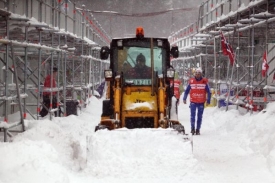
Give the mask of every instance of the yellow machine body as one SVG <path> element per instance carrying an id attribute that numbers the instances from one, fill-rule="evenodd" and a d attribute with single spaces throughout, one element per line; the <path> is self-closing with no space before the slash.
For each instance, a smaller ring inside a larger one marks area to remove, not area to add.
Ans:
<path id="1" fill-rule="evenodd" d="M 133 38 L 121 38 L 113 39 L 109 47 L 103 47 L 101 50 L 101 58 L 106 60 L 110 54 L 110 68 L 104 71 L 107 89 L 106 90 L 106 98 L 103 102 L 103 107 L 100 124 L 95 129 L 107 128 L 111 130 L 125 127 L 130 129 L 137 128 L 167 128 L 172 125 L 180 124 L 176 119 L 170 119 L 170 114 L 172 103 L 173 91 L 171 88 L 170 84 L 174 77 L 174 71 L 170 64 L 170 56 L 178 57 L 178 47 L 171 48 L 167 38 L 145 38 L 143 29 L 139 28 L 136 32 L 137 36 Z M 138 67 L 140 60 L 141 59 L 145 66 L 142 70 Z M 137 73 L 136 69 L 139 69 Z"/>

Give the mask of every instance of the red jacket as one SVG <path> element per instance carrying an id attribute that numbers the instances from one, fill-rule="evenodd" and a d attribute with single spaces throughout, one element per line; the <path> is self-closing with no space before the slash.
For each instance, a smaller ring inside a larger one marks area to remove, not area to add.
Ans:
<path id="1" fill-rule="evenodd" d="M 178 99 L 180 98 L 180 87 L 181 81 L 179 80 L 174 80 L 174 96 Z M 172 85 L 173 83 L 173 81 L 171 81 L 170 85 Z"/>
<path id="2" fill-rule="evenodd" d="M 183 100 L 186 100 L 187 96 L 190 90 L 190 102 L 195 103 L 204 103 L 206 100 L 206 94 L 208 95 L 207 99 L 207 103 L 210 103 L 211 95 L 211 93 L 208 84 L 208 80 L 205 78 L 198 79 L 194 78 L 191 78 L 189 81 L 189 85 L 188 85 L 186 90 L 185 91 Z"/>
<path id="3" fill-rule="evenodd" d="M 51 78 L 52 80 L 52 88 L 55 88 L 57 86 L 55 78 L 54 78 L 50 75 L 49 75 L 45 78 L 44 85 L 44 89 L 48 89 L 46 88 L 50 89 L 51 87 Z M 49 97 L 50 93 L 51 92 L 43 92 L 43 95 L 46 96 L 48 95 Z M 58 93 L 56 92 L 52 92 L 52 95 L 56 95 Z"/>

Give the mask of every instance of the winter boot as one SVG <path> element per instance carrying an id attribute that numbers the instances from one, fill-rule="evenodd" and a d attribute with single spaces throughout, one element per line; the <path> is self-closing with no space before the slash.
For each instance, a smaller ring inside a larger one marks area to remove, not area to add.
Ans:
<path id="1" fill-rule="evenodd" d="M 195 130 L 193 128 L 191 131 L 192 135 L 196 134 L 195 133 Z"/>
<path id="2" fill-rule="evenodd" d="M 196 131 L 196 135 L 200 135 L 200 130 L 197 129 Z"/>

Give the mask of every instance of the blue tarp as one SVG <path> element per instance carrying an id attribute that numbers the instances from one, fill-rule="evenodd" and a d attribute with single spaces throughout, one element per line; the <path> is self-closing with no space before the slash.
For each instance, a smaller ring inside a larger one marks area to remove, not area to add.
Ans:
<path id="1" fill-rule="evenodd" d="M 99 94 L 100 96 L 99 95 L 100 99 L 103 95 L 105 86 L 105 81 L 103 81 L 98 87 L 96 90 Z"/>

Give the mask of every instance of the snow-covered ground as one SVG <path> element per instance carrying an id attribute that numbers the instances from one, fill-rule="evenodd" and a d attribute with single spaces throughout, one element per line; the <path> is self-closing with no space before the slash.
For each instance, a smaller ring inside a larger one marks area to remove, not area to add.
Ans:
<path id="1" fill-rule="evenodd" d="M 12 142 L 6 143 L 0 141 L 0 183 L 88 183 L 92 182 L 101 183 L 133 183 L 148 182 L 165 183 L 169 182 L 178 183 L 186 182 L 199 183 L 230 183 L 234 182 L 241 183 L 257 183 L 261 182 L 270 183 L 275 183 L 275 103 L 269 103 L 266 112 L 254 113 L 252 115 L 241 110 L 237 111 L 231 106 L 227 112 L 222 108 L 206 108 L 200 136 L 193 136 L 193 153 L 191 143 L 184 141 L 183 136 L 173 131 L 160 129 L 156 130 L 146 129 L 109 131 L 105 130 L 94 133 L 94 128 L 100 120 L 102 101 L 92 96 L 90 105 L 81 112 L 79 116 L 70 116 L 62 118 L 56 117 L 52 122 L 46 119 L 37 121 L 33 120 L 26 121 L 27 127 L 26 131 L 15 136 Z M 189 104 L 185 105 L 181 102 L 179 106 L 179 117 L 188 132 L 190 128 L 189 119 Z"/>

